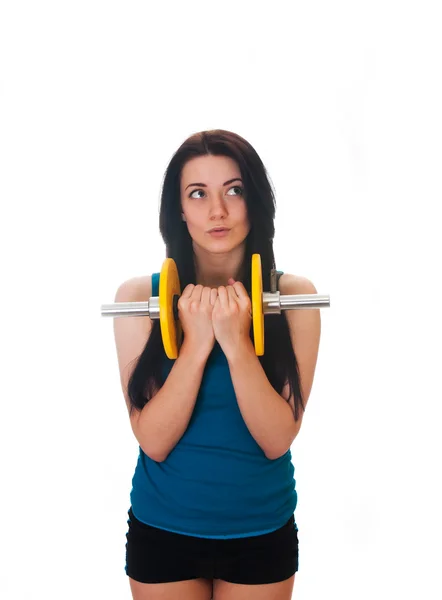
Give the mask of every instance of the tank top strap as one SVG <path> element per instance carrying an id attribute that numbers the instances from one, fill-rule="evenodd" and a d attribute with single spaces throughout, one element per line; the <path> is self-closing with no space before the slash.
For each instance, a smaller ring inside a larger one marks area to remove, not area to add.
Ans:
<path id="1" fill-rule="evenodd" d="M 276 271 L 276 289 L 279 290 L 279 281 L 280 277 L 285 273 L 283 271 Z"/>
<path id="2" fill-rule="evenodd" d="M 159 295 L 159 285 L 160 273 L 153 273 L 152 276 L 152 296 L 158 297 Z"/>

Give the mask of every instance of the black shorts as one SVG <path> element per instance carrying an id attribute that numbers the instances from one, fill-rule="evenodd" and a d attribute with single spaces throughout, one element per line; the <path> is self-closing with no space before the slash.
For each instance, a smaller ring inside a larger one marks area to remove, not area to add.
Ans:
<path id="1" fill-rule="evenodd" d="M 220 579 L 233 583 L 249 584 L 262 584 L 279 582 L 290 578 L 298 569 L 298 533 L 294 525 L 294 514 L 290 517 L 286 524 L 276 531 L 265 534 L 243 538 L 223 539 L 202 538 L 174 533 L 145 524 L 136 519 L 130 507 L 128 512 L 129 518 L 127 522 L 129 529 L 126 535 L 126 574 L 134 580 L 144 583 L 166 583 L 199 578 Z"/>

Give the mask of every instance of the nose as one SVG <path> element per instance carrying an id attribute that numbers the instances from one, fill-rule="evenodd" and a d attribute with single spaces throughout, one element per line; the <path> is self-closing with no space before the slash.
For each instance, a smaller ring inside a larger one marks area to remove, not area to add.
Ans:
<path id="1" fill-rule="evenodd" d="M 210 218 L 214 220 L 218 219 L 222 217 L 226 217 L 228 213 L 227 212 L 226 205 L 224 200 L 222 194 L 219 195 L 212 198 L 210 206 Z"/>

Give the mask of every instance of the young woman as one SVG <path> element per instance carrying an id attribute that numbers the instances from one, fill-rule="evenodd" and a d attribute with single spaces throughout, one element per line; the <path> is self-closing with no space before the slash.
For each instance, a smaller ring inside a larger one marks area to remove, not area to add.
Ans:
<path id="1" fill-rule="evenodd" d="M 265 352 L 261 358 L 255 354 L 251 316 L 251 254 L 260 253 L 264 291 L 270 291 L 270 270 L 276 266 L 273 251 L 275 200 L 265 167 L 253 147 L 240 136 L 222 129 L 194 134 L 183 143 L 171 159 L 163 183 L 159 224 L 168 257 L 175 259 L 182 291 L 178 304 L 183 337 L 177 360 L 169 360 L 164 352 L 159 321 L 144 317 L 113 319 L 121 381 L 133 432 L 140 446 L 130 498 L 125 567 L 134 600 L 174 599 L 189 600 L 291 599 L 298 564 L 298 528 L 294 518 L 297 496 L 290 447 L 299 431 L 315 373 L 320 335 L 320 309 L 286 311 L 265 317 Z M 158 294 L 159 274 L 127 280 L 118 289 L 114 302 L 145 301 Z M 305 277 L 279 272 L 278 290 L 283 294 L 317 293 L 314 285 Z"/>

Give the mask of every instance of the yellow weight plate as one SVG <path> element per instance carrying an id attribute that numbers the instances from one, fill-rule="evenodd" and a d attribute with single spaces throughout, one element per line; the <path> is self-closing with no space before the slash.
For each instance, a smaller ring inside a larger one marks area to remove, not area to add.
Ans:
<path id="1" fill-rule="evenodd" d="M 251 293 L 254 339 L 255 351 L 257 356 L 262 356 L 264 353 L 264 324 L 263 301 L 262 278 L 262 272 L 261 259 L 259 254 L 252 254 L 251 277 Z"/>
<path id="2" fill-rule="evenodd" d="M 159 292 L 160 324 L 163 343 L 167 357 L 171 359 L 176 359 L 178 355 L 178 349 L 181 343 L 182 328 L 179 320 L 175 320 L 173 308 L 173 301 L 174 295 L 181 295 L 180 285 L 178 272 L 175 261 L 168 257 L 164 262 L 160 273 Z"/>

